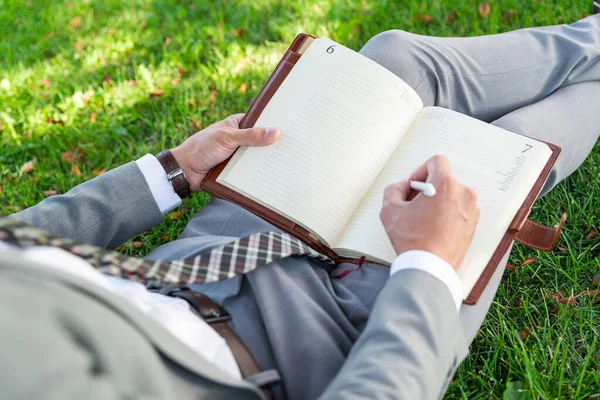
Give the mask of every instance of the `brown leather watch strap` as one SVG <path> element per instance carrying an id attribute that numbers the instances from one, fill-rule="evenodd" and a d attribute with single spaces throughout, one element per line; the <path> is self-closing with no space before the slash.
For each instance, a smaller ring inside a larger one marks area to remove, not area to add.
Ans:
<path id="1" fill-rule="evenodd" d="M 527 219 L 520 225 L 514 239 L 518 242 L 532 248 L 543 251 L 549 251 L 554 248 L 558 240 L 561 231 L 567 219 L 567 214 L 563 213 L 560 221 L 555 227 L 547 227 Z"/>
<path id="2" fill-rule="evenodd" d="M 187 197 L 191 194 L 190 185 L 183 171 L 180 167 L 175 158 L 169 150 L 166 150 L 159 153 L 156 157 L 159 162 L 163 167 L 169 180 L 178 196 L 183 199 Z"/>
<path id="3" fill-rule="evenodd" d="M 217 304 L 208 297 L 200 293 L 193 291 L 186 287 L 171 290 L 164 294 L 186 300 L 215 331 L 224 339 L 231 350 L 238 365 L 243 378 L 248 378 L 261 372 L 260 368 L 251 354 L 244 344 L 227 323 L 231 319 L 230 315 Z M 268 399 L 273 398 L 268 388 L 264 386 L 260 388 Z"/>

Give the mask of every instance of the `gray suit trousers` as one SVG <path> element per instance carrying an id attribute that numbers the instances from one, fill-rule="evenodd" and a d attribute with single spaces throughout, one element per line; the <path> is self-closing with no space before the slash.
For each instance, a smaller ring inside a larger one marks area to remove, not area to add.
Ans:
<path id="1" fill-rule="evenodd" d="M 562 147 L 562 154 L 545 188 L 544 194 L 576 169 L 591 151 L 600 133 L 600 102 L 589 99 L 600 99 L 600 16 L 591 16 L 572 25 L 527 29 L 504 34 L 469 38 L 437 38 L 420 36 L 401 31 L 387 31 L 371 39 L 360 52 L 384 66 L 404 80 L 416 90 L 425 104 L 450 108 L 507 129 L 557 144 Z M 368 264 L 359 269 L 351 265 L 342 265 L 333 271 L 313 260 L 286 259 L 230 281 L 195 286 L 195 288 L 222 303 L 233 315 L 233 326 L 255 355 L 263 369 L 277 368 L 284 378 L 283 384 L 275 390 L 281 395 L 283 390 L 291 400 L 317 398 L 337 374 L 366 322 L 375 299 L 388 277 L 388 268 Z M 183 234 L 175 241 L 164 245 L 147 255 L 152 259 L 178 259 L 192 256 L 200 251 L 255 232 L 277 230 L 273 226 L 238 207 L 224 201 L 214 199 L 188 222 Z M 503 272 L 508 252 L 477 306 L 462 306 L 460 317 L 467 344 L 472 341 L 490 306 Z M 347 268 L 357 269 L 341 279 L 329 279 Z"/>
<path id="2" fill-rule="evenodd" d="M 315 260 L 292 258 L 276 261 L 245 276 L 193 287 L 221 303 L 232 315 L 232 326 L 255 356 L 262 369 L 278 369 L 283 381 L 272 388 L 278 398 L 302 399 L 423 398 L 439 398 L 466 352 L 493 299 L 503 268 L 499 268 L 476 307 L 463 306 L 458 319 L 450 295 L 441 282 L 423 271 L 407 270 L 388 278 L 389 268 L 374 265 L 330 267 Z M 66 398 L 75 393 L 89 393 L 105 398 L 107 393 L 121 393 L 124 397 L 169 398 L 260 398 L 252 385 L 226 377 L 151 320 L 117 297 L 69 276 L 34 269 L 17 259 L 0 262 L 1 283 L 0 298 L 0 334 L 4 348 L 0 385 L 21 396 L 25 393 Z M 559 144 L 564 149 L 545 191 L 576 169 L 590 152 L 600 132 L 600 105 L 594 101 L 600 92 L 600 16 L 593 16 L 569 26 L 528 29 L 500 35 L 471 38 L 428 38 L 394 30 L 375 36 L 361 51 L 396 74 L 417 90 L 426 105 L 434 104 L 458 110 L 507 129 Z M 15 216 L 57 235 L 111 248 L 163 220 L 151 192 L 134 162 L 93 179 L 60 196 L 53 196 Z M 159 247 L 147 256 L 152 259 L 182 259 L 248 234 L 276 229 L 266 222 L 227 202 L 213 200 L 194 217 L 177 240 Z M 50 354 L 42 363 L 35 349 L 42 347 Z M 348 268 L 356 269 L 339 280 L 336 276 Z M 95 362 L 105 369 L 92 368 Z M 99 384 L 106 390 L 95 392 Z"/>

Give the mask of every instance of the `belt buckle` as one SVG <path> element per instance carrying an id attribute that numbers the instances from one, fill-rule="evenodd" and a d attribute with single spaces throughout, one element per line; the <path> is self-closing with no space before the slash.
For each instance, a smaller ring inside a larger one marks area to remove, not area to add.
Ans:
<path id="1" fill-rule="evenodd" d="M 211 325 L 214 323 L 230 321 L 232 319 L 231 318 L 230 314 L 226 311 L 222 309 L 220 313 L 215 311 L 210 314 L 206 315 L 202 315 L 202 317 L 207 324 Z"/>

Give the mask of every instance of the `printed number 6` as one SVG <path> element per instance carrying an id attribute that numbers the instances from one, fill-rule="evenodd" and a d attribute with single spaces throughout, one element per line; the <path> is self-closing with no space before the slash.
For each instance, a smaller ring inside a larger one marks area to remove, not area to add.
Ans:
<path id="1" fill-rule="evenodd" d="M 333 46 L 329 46 L 326 51 L 328 54 L 332 54 L 334 51 L 334 49 L 335 45 L 331 45 Z"/>

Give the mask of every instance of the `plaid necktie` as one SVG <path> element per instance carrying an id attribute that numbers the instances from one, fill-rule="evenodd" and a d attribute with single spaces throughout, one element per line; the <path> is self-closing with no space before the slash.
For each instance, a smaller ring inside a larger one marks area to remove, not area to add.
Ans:
<path id="1" fill-rule="evenodd" d="M 151 286 L 160 287 L 171 285 L 186 285 L 216 281 L 231 278 L 237 275 L 246 273 L 276 260 L 292 256 L 300 257 L 307 256 L 333 264 L 330 258 L 314 250 L 298 239 L 287 233 L 275 232 L 257 233 L 234 241 L 226 245 L 202 252 L 191 259 L 168 261 L 152 261 L 127 256 L 91 245 L 76 243 L 69 239 L 59 238 L 12 218 L 0 217 L 0 240 L 20 247 L 41 246 L 58 247 L 84 259 L 101 272 L 108 275 L 139 281 Z"/>

